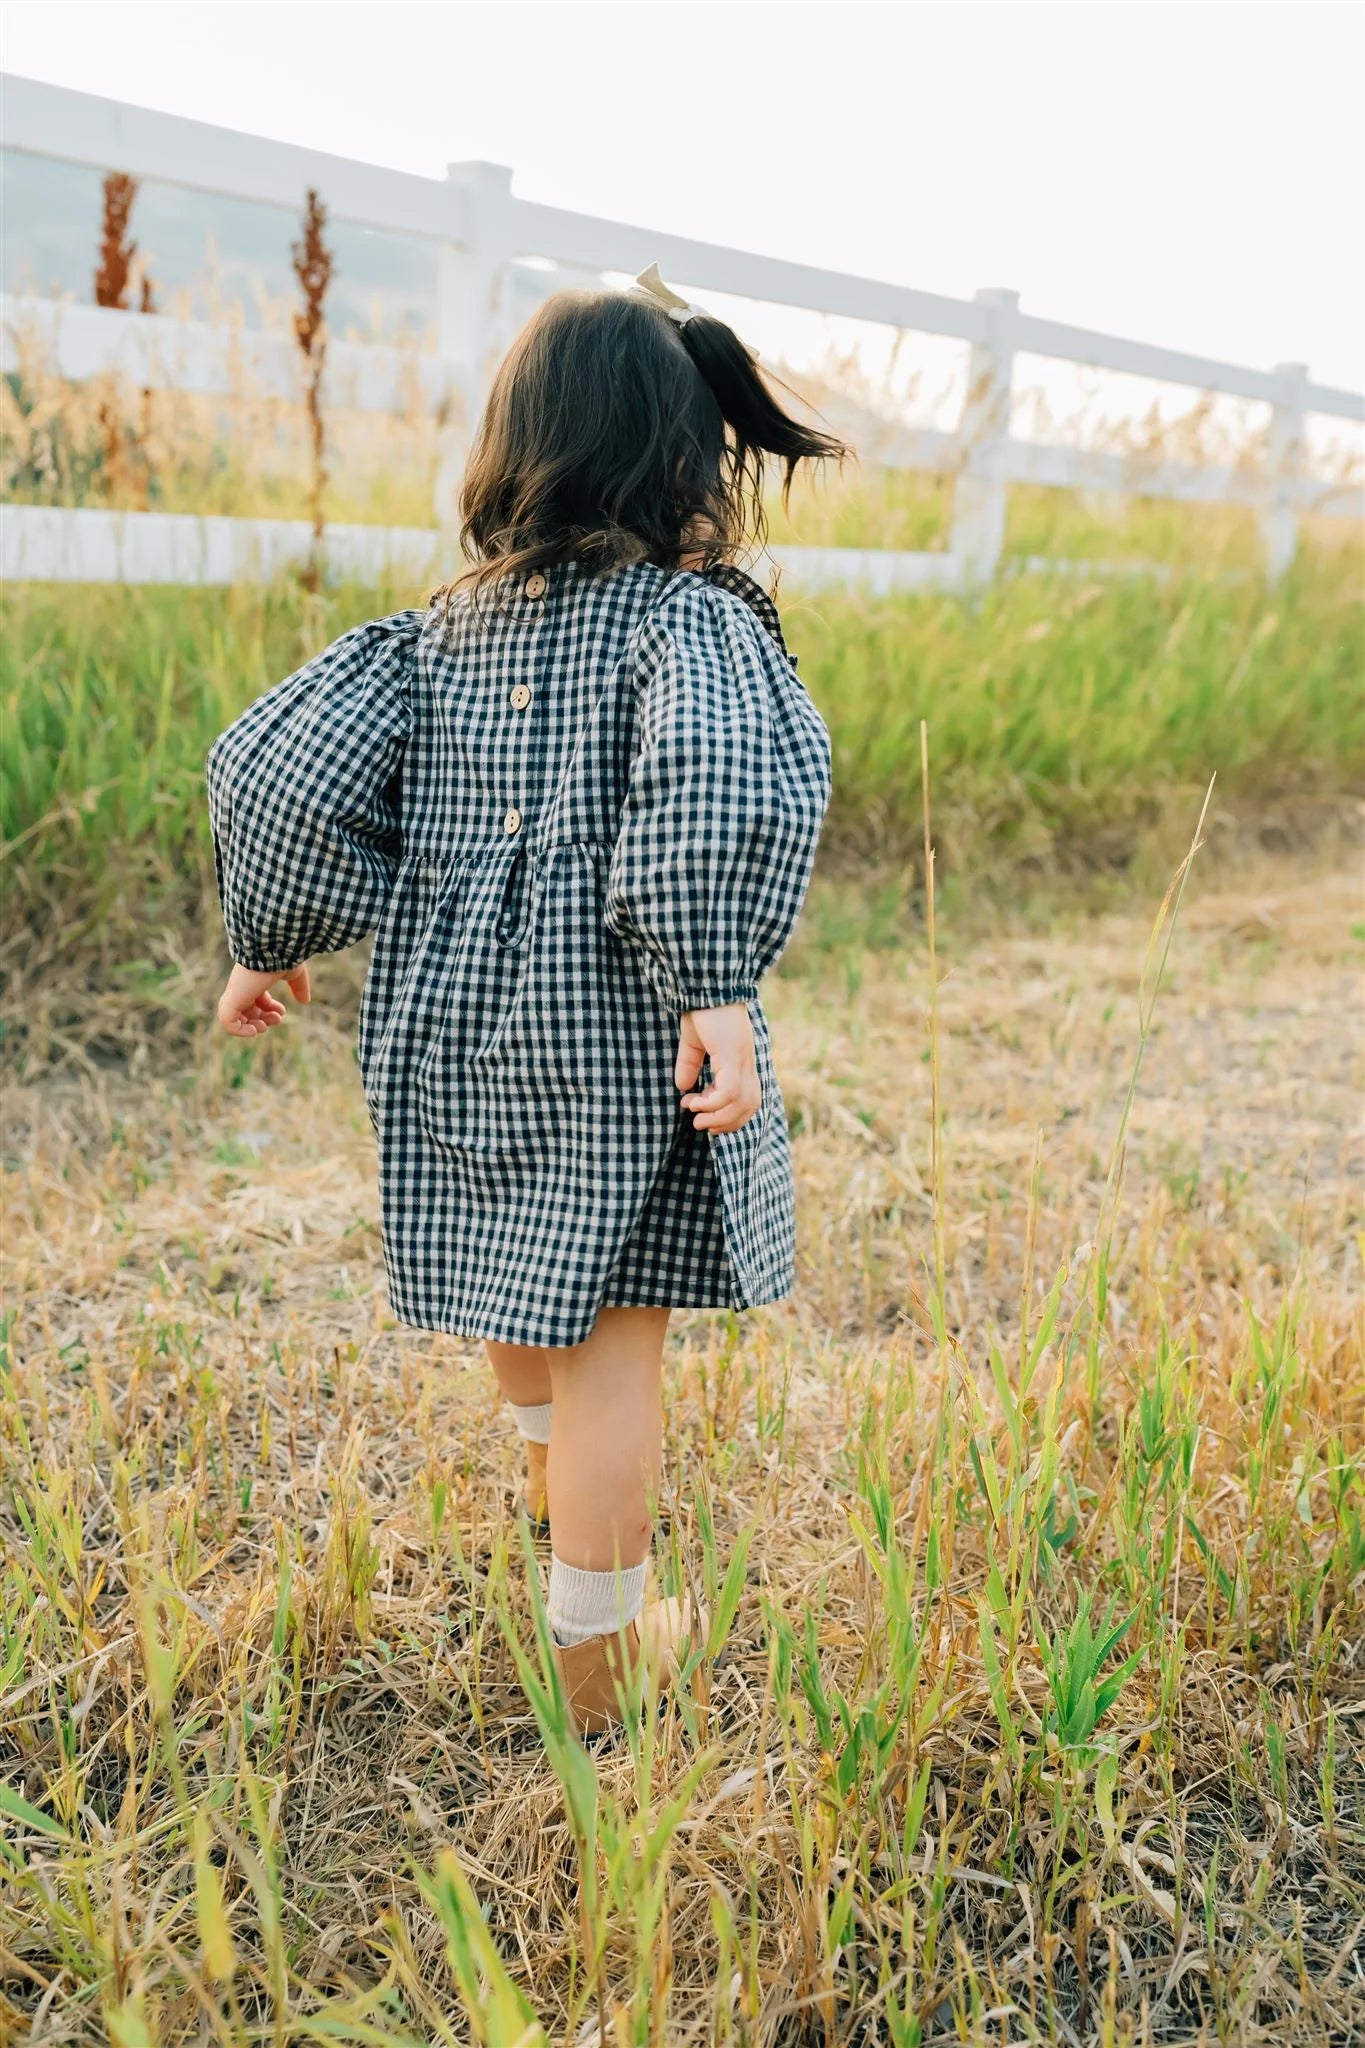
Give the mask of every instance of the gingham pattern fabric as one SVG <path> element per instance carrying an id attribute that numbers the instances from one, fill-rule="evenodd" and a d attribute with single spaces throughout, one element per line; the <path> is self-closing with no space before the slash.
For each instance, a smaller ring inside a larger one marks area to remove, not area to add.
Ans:
<path id="1" fill-rule="evenodd" d="M 745 1307 L 786 1295 L 793 1284 L 794 1220 L 788 1133 L 757 983 L 787 942 L 805 892 L 829 789 L 829 736 L 797 676 L 770 599 L 739 571 L 671 572 L 642 563 L 597 577 L 568 562 L 500 585 L 481 619 L 466 596 L 358 626 L 246 710 L 210 751 L 208 781 L 220 895 L 233 957 L 248 967 L 280 972 L 378 929 L 360 1016 L 359 1055 L 369 1113 L 378 1133 L 384 1253 L 393 1313 L 420 1328 L 556 1347 L 582 1341 L 602 1304 Z M 734 1001 L 750 1004 L 764 1101 L 757 1117 L 736 1134 L 697 1134 L 672 1082 L 680 1011 Z"/>

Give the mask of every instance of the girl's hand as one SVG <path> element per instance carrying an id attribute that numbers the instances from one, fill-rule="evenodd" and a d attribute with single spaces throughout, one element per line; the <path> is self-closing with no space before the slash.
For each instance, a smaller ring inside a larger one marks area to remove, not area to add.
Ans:
<path id="1" fill-rule="evenodd" d="M 311 999 L 310 979 L 307 964 L 303 963 L 286 974 L 256 972 L 235 964 L 217 1007 L 218 1022 L 232 1035 L 251 1039 L 285 1020 L 286 1011 L 284 1003 L 268 992 L 276 982 L 283 980 L 298 1004 L 307 1004 Z"/>
<path id="2" fill-rule="evenodd" d="M 693 1090 L 704 1059 L 709 1055 L 713 1077 L 710 1087 L 700 1092 L 684 1092 L 681 1105 L 694 1113 L 694 1128 L 733 1133 L 752 1119 L 761 1105 L 761 1084 L 757 1075 L 753 1031 L 747 1004 L 737 1003 L 722 1007 L 684 1013 L 681 1019 L 679 1046 L 675 1067 L 675 1084 L 684 1091 Z"/>

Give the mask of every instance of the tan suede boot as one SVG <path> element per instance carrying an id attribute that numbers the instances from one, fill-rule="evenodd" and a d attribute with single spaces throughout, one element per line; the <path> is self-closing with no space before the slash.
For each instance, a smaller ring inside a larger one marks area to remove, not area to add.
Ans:
<path id="1" fill-rule="evenodd" d="M 695 1648 L 705 1631 L 705 1617 L 694 1619 L 690 1597 L 649 1599 L 640 1616 L 623 1630 L 593 1637 L 568 1649 L 554 1644 L 554 1654 L 573 1721 L 580 1735 L 599 1735 L 621 1724 L 623 1714 L 616 1686 L 628 1686 L 628 1673 L 637 1670 L 641 1657 L 658 1682 L 676 1675 L 685 1639 Z"/>
<path id="2" fill-rule="evenodd" d="M 532 1535 L 540 1539 L 548 1538 L 550 1533 L 546 1481 L 548 1445 L 525 1440 L 526 1469 L 522 1495 L 522 1508 L 530 1527 Z"/>

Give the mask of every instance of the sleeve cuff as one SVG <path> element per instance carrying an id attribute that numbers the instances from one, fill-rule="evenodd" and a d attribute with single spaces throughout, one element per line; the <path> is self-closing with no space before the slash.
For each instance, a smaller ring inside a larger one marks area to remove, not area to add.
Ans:
<path id="1" fill-rule="evenodd" d="M 301 957 L 268 952 L 248 947 L 231 947 L 230 952 L 235 963 L 250 972 L 278 974 L 289 974 L 308 961 L 309 955 Z"/>
<path id="2" fill-rule="evenodd" d="M 679 1013 L 723 1007 L 738 1003 L 753 1003 L 758 997 L 757 978 L 728 980 L 709 983 L 679 983 L 666 957 L 654 947 L 633 942 L 642 972 L 662 1003 Z"/>
<path id="3" fill-rule="evenodd" d="M 678 1006 L 684 1012 L 724 1007 L 739 1004 L 749 1004 L 757 999 L 757 984 L 752 982 L 709 988 L 692 988 L 678 993 Z"/>

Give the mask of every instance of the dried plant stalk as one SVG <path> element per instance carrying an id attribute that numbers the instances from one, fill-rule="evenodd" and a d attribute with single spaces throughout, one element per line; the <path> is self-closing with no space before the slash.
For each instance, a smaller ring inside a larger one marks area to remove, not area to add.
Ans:
<path id="1" fill-rule="evenodd" d="M 99 267 L 93 281 L 97 306 L 119 309 L 127 308 L 129 282 L 137 246 L 128 236 L 129 219 L 138 188 L 137 181 L 123 172 L 110 171 L 103 180 L 103 208 Z"/>
<path id="2" fill-rule="evenodd" d="M 119 415 L 116 390 L 111 389 L 109 396 L 100 403 L 96 414 L 100 432 L 103 463 L 102 487 L 105 498 L 112 504 L 120 502 L 127 484 L 126 437 L 123 423 Z"/>
<path id="3" fill-rule="evenodd" d="M 308 188 L 302 240 L 292 245 L 293 266 L 302 294 L 302 309 L 294 315 L 294 332 L 303 360 L 306 404 L 311 448 L 310 502 L 312 522 L 312 549 L 305 577 L 306 587 L 315 592 L 320 586 L 324 528 L 323 497 L 328 479 L 325 462 L 325 426 L 320 399 L 327 345 L 325 302 L 334 267 L 332 254 L 325 243 L 326 211 L 315 188 Z"/>

